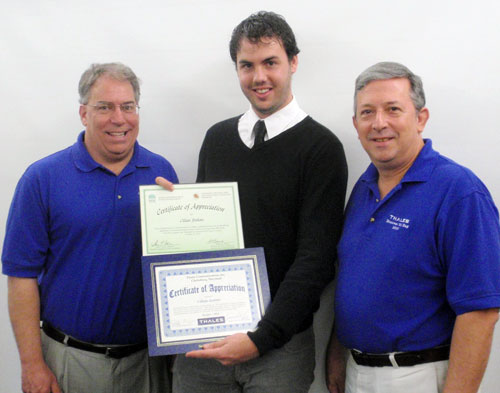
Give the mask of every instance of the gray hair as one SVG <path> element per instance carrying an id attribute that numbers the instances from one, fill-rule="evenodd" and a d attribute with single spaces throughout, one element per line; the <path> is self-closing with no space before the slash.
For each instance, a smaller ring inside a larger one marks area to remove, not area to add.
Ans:
<path id="1" fill-rule="evenodd" d="M 409 80 L 411 86 L 410 97 L 414 105 L 417 112 L 419 112 L 425 105 L 425 95 L 421 78 L 415 74 L 403 65 L 395 62 L 380 62 L 368 68 L 359 75 L 355 83 L 354 106 L 354 113 L 356 116 L 357 106 L 357 98 L 358 92 L 364 88 L 369 83 L 373 81 L 390 79 L 395 78 L 405 78 Z"/>
<path id="2" fill-rule="evenodd" d="M 139 103 L 140 93 L 140 81 L 130 67 L 127 66 L 121 63 L 116 62 L 114 63 L 94 63 L 83 73 L 80 79 L 78 89 L 80 98 L 79 99 L 80 104 L 84 105 L 88 104 L 91 88 L 100 77 L 105 75 L 110 77 L 119 81 L 128 81 L 132 86 L 136 103 L 137 105 Z"/>

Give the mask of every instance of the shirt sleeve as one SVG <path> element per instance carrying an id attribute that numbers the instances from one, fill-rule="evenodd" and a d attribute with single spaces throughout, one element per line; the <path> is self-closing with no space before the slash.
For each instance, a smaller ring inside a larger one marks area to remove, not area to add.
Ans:
<path id="1" fill-rule="evenodd" d="M 500 307 L 500 230 L 498 212 L 489 194 L 481 191 L 475 191 L 462 198 L 441 213 L 438 222 L 438 247 L 441 261 L 444 261 L 446 272 L 446 288 L 448 301 L 457 315 L 477 310 Z"/>
<path id="2" fill-rule="evenodd" d="M 48 222 L 48 212 L 42 198 L 39 181 L 32 170 L 28 169 L 19 182 L 16 188 L 7 221 L 2 257 L 2 270 L 4 274 L 11 276 L 32 278 L 37 276 L 41 273 L 44 266 L 49 245 Z"/>
<path id="3" fill-rule="evenodd" d="M 333 134 L 328 138 L 319 139 L 312 149 L 303 171 L 300 193 L 301 200 L 295 258 L 266 313 L 260 322 L 256 331 L 248 333 L 262 355 L 274 348 L 279 348 L 289 341 L 293 335 L 301 331 L 317 309 L 321 295 L 325 287 L 334 278 L 334 265 L 336 258 L 336 246 L 341 234 L 347 179 L 347 163 L 342 145 Z"/>

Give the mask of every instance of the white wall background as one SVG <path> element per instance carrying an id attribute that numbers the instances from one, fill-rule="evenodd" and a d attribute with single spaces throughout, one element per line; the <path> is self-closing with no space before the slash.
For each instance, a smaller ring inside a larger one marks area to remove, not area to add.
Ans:
<path id="1" fill-rule="evenodd" d="M 299 67 L 294 79 L 294 92 L 304 110 L 336 133 L 344 143 L 349 165 L 349 190 L 369 162 L 359 144 L 351 123 L 353 84 L 355 77 L 363 70 L 377 61 L 390 60 L 402 62 L 423 78 L 431 115 L 424 136 L 432 138 L 438 150 L 472 169 L 488 186 L 496 202 L 500 204 L 499 148 L 500 68 L 500 4 L 494 0 L 422 0 L 418 1 L 388 0 L 375 2 L 366 0 L 310 0 L 296 3 L 288 0 L 247 1 L 231 0 L 120 0 L 73 2 L 61 0 L 26 0 L 19 2 L 3 2 L 0 13 L 0 119 L 3 127 L 0 142 L 0 241 L 3 241 L 6 216 L 17 180 L 31 162 L 72 144 L 82 127 L 78 115 L 77 83 L 82 72 L 93 62 L 120 61 L 132 67 L 142 81 L 140 143 L 167 158 L 174 164 L 182 182 L 195 181 L 197 156 L 206 129 L 215 122 L 245 111 L 248 104 L 241 93 L 228 51 L 228 43 L 232 29 L 252 12 L 264 9 L 283 14 L 293 29 L 300 49 Z M 0 276 L 0 393 L 20 391 L 20 366 L 7 312 L 6 277 Z M 315 325 L 318 337 L 318 357 L 317 378 L 310 392 L 326 392 L 323 381 L 323 356 L 331 321 L 332 295 L 328 288 Z M 500 382 L 500 336 L 498 328 L 482 393 L 496 393 Z"/>

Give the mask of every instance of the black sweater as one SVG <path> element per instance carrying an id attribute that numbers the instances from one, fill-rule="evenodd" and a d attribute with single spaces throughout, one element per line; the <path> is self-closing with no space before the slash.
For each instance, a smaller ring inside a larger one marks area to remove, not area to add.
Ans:
<path id="1" fill-rule="evenodd" d="M 216 124 L 208 130 L 200 152 L 197 182 L 211 182 L 234 181 L 238 182 L 245 247 L 264 247 L 272 301 L 256 331 L 248 333 L 262 355 L 271 349 L 281 347 L 295 334 L 304 330 L 312 324 L 313 314 L 317 309 L 322 291 L 334 276 L 334 262 L 336 258 L 336 244 L 340 237 L 347 179 L 347 166 L 342 144 L 334 134 L 309 116 L 296 125 L 253 149 L 248 148 L 240 139 L 237 128 L 239 116 Z"/>

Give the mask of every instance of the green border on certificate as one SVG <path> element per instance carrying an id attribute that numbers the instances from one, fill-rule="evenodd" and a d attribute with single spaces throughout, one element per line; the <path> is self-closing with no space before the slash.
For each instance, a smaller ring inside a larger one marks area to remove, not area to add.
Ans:
<path id="1" fill-rule="evenodd" d="M 217 183 L 179 184 L 174 186 L 174 191 L 168 191 L 158 185 L 140 186 L 141 225 L 143 256 L 180 253 L 236 249 L 244 248 L 238 189 L 236 182 Z"/>

